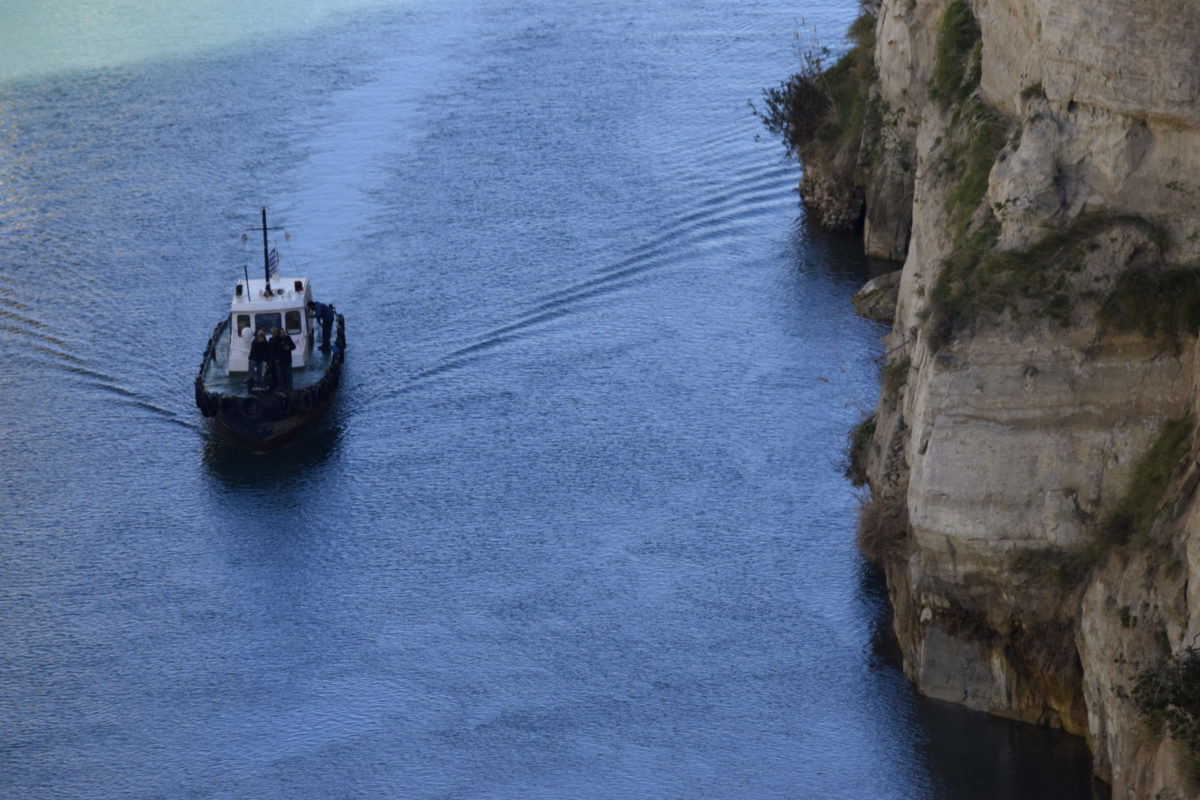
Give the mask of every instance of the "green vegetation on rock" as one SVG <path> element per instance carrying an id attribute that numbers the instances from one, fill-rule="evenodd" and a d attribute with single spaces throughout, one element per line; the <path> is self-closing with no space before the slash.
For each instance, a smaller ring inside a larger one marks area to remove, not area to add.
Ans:
<path id="1" fill-rule="evenodd" d="M 981 31 L 968 3 L 964 0 L 953 0 L 946 9 L 939 21 L 931 95 L 945 107 L 965 101 L 979 84 L 981 77 Z"/>
<path id="2" fill-rule="evenodd" d="M 876 414 L 870 414 L 851 430 L 848 438 L 846 476 L 856 486 L 864 486 L 867 482 L 867 475 L 866 471 L 868 456 L 868 449 L 875 433 L 876 427 Z"/>
<path id="3" fill-rule="evenodd" d="M 858 148 L 869 106 L 869 90 L 876 76 L 873 59 L 875 16 L 869 13 L 860 17 L 848 30 L 854 46 L 833 64 L 829 65 L 830 51 L 816 42 L 814 33 L 812 45 L 800 51 L 801 70 L 776 87 L 763 89 L 762 110 L 752 104 L 753 111 L 770 131 L 781 136 L 789 153 L 802 159 L 819 158 L 830 162 L 838 152 Z"/>
<path id="4" fill-rule="evenodd" d="M 946 201 L 947 222 L 952 232 L 953 250 L 945 262 L 932 291 L 930 344 L 937 351 L 985 309 L 1003 310 L 1011 306 L 1016 297 L 1042 290 L 1041 282 L 1021 264 L 1004 257 L 995 250 L 1000 225 L 985 203 L 990 172 L 1009 138 L 1010 123 L 974 94 L 980 79 L 980 29 L 967 2 L 954 0 L 940 18 L 931 95 L 952 113 L 950 127 L 938 164 L 946 183 L 952 187 Z"/>
<path id="5" fill-rule="evenodd" d="M 1100 311 L 1101 321 L 1107 326 L 1124 331 L 1136 330 L 1149 338 L 1160 336 L 1196 335 L 1200 328 L 1200 273 L 1193 269 L 1170 269 L 1153 274 L 1140 270 L 1131 270 L 1119 276 L 1112 294 Z"/>
<path id="6" fill-rule="evenodd" d="M 1163 235 L 1146 219 L 1125 215 L 1087 215 L 1077 218 L 1070 228 L 1050 233 L 1025 251 L 1000 251 L 995 248 L 1000 224 L 990 212 L 960 223 L 953 250 L 944 263 L 932 293 L 931 344 L 935 350 L 948 343 L 954 335 L 987 313 L 1023 311 L 1033 317 L 1053 320 L 1065 326 L 1070 323 L 1071 310 L 1084 294 L 1074 281 L 1085 268 L 1089 254 L 1106 246 L 1103 234 L 1122 225 L 1140 229 L 1148 242 L 1160 241 Z M 1095 298 L 1100 304 L 1099 321 L 1112 331 L 1139 331 L 1148 337 L 1194 335 L 1200 330 L 1200 273 L 1192 269 L 1175 269 L 1152 272 L 1134 268 L 1118 276 L 1109 296 Z"/>
<path id="7" fill-rule="evenodd" d="M 899 395 L 900 391 L 906 383 L 911 365 L 911 358 L 906 355 L 901 358 L 888 361 L 881 372 L 881 385 L 884 395 L 893 398 Z"/>
<path id="8" fill-rule="evenodd" d="M 1093 568 L 1115 549 L 1124 546 L 1165 549 L 1154 537 L 1155 525 L 1165 513 L 1162 504 L 1174 472 L 1188 451 L 1194 420 L 1190 417 L 1181 417 L 1166 422 L 1150 446 L 1133 467 L 1129 487 L 1115 509 L 1099 522 L 1090 540 L 1078 548 L 1055 547 L 1032 548 L 1015 551 L 1011 559 L 1011 566 L 1014 572 L 1034 579 L 1053 578 L 1063 590 L 1070 590 L 1081 585 Z M 1179 569 L 1177 565 L 1164 553 L 1163 563 L 1169 568 Z"/>
<path id="9" fill-rule="evenodd" d="M 1200 754 L 1200 650 L 1190 646 L 1179 658 L 1164 658 L 1140 672 L 1130 696 L 1153 733 L 1161 736 L 1165 731 L 1174 739 L 1187 747 L 1193 755 Z"/>
<path id="10" fill-rule="evenodd" d="M 945 159 L 954 185 L 947 199 L 947 212 L 954 229 L 955 242 L 962 242 L 973 215 L 986 196 L 990 171 L 1008 138 L 1010 125 L 1002 117 L 978 99 L 959 110 L 956 116 L 955 139 L 959 144 L 950 147 Z"/>
<path id="11" fill-rule="evenodd" d="M 1132 477 L 1128 490 L 1114 511 L 1100 523 L 1096 545 L 1102 553 L 1116 546 L 1132 543 L 1138 547 L 1152 544 L 1151 530 L 1160 513 L 1159 507 L 1173 472 L 1187 452 L 1194 422 L 1190 416 L 1168 420 L 1151 445 L 1134 466 Z"/>
<path id="12" fill-rule="evenodd" d="M 1055 546 L 1035 548 L 1026 548 L 1015 551 L 1010 561 L 1011 568 L 1015 573 L 1034 579 L 1051 578 L 1060 590 L 1069 591 L 1075 589 L 1082 583 L 1090 567 L 1086 554 L 1071 549 Z"/>

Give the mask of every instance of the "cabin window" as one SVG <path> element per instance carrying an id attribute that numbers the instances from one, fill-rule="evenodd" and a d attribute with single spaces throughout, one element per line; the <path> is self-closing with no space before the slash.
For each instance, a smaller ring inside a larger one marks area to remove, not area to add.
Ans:
<path id="1" fill-rule="evenodd" d="M 236 325 L 237 335 L 240 337 L 245 329 L 250 326 L 250 314 L 238 314 L 236 317 Z"/>
<path id="2" fill-rule="evenodd" d="M 255 329 L 265 328 L 269 335 L 271 328 L 277 328 L 282 326 L 282 315 L 279 313 L 260 313 L 255 315 Z"/>
<path id="3" fill-rule="evenodd" d="M 285 317 L 285 328 L 289 334 L 299 334 L 301 331 L 301 318 L 299 310 L 291 310 L 286 312 Z"/>

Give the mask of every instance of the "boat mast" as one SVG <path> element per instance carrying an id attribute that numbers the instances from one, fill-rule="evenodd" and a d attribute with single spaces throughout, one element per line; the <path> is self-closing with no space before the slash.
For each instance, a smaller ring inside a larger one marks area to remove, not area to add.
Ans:
<path id="1" fill-rule="evenodd" d="M 265 206 L 261 208 L 262 218 L 262 223 L 263 243 L 264 257 L 265 293 L 268 297 L 272 295 L 270 284 L 270 272 L 268 246 L 268 241 L 266 211 Z"/>

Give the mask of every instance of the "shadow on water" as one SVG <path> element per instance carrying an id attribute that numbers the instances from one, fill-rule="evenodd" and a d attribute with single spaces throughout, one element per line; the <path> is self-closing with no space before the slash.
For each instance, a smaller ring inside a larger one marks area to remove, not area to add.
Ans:
<path id="1" fill-rule="evenodd" d="M 219 425 L 210 420 L 206 421 L 206 440 L 203 450 L 204 465 L 211 476 L 229 486 L 239 488 L 257 488 L 275 485 L 282 481 L 292 481 L 322 467 L 333 457 L 342 441 L 344 431 L 340 419 L 327 417 L 277 448 L 264 452 L 256 452 L 237 440 Z"/>
<path id="2" fill-rule="evenodd" d="M 824 275 L 836 281 L 859 286 L 875 277 L 901 268 L 902 262 L 871 258 L 864 254 L 861 228 L 851 231 L 827 231 L 805 214 L 800 214 L 792 230 L 792 244 L 800 255 L 800 265 L 805 272 Z"/>
<path id="3" fill-rule="evenodd" d="M 938 765 L 932 772 L 936 781 L 932 797 L 947 799 L 970 797 L 1049 797 L 1080 800 L 1111 800 L 1111 789 L 1092 775 L 1092 759 L 1085 740 L 1060 730 L 1050 730 L 972 710 L 960 705 L 921 696 L 910 683 L 907 687 L 911 695 L 915 717 L 925 735 L 922 749 L 927 764 Z M 901 650 L 891 623 L 893 613 L 882 568 L 864 563 L 859 586 L 871 613 L 872 628 L 871 643 L 872 666 L 877 670 L 893 672 L 899 680 L 903 669 Z"/>

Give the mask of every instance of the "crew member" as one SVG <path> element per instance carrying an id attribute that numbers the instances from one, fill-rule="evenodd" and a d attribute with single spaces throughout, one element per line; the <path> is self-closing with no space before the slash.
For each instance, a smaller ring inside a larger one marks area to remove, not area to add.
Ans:
<path id="1" fill-rule="evenodd" d="M 267 340 L 265 327 L 260 326 L 255 333 L 255 338 L 251 345 L 249 356 L 249 377 L 248 382 L 251 388 L 266 385 L 266 370 L 272 359 L 271 348 Z"/>
<path id="2" fill-rule="evenodd" d="M 292 352 L 295 348 L 295 342 L 283 328 L 272 328 L 272 337 L 269 342 L 275 369 L 276 388 L 282 391 L 291 391 L 293 387 L 292 370 Z"/>
<path id="3" fill-rule="evenodd" d="M 332 306 L 322 303 L 313 301 L 309 301 L 307 305 L 309 309 L 313 314 L 316 319 L 320 321 L 322 328 L 322 343 L 320 349 L 326 351 L 331 350 L 331 332 L 335 316 Z"/>

